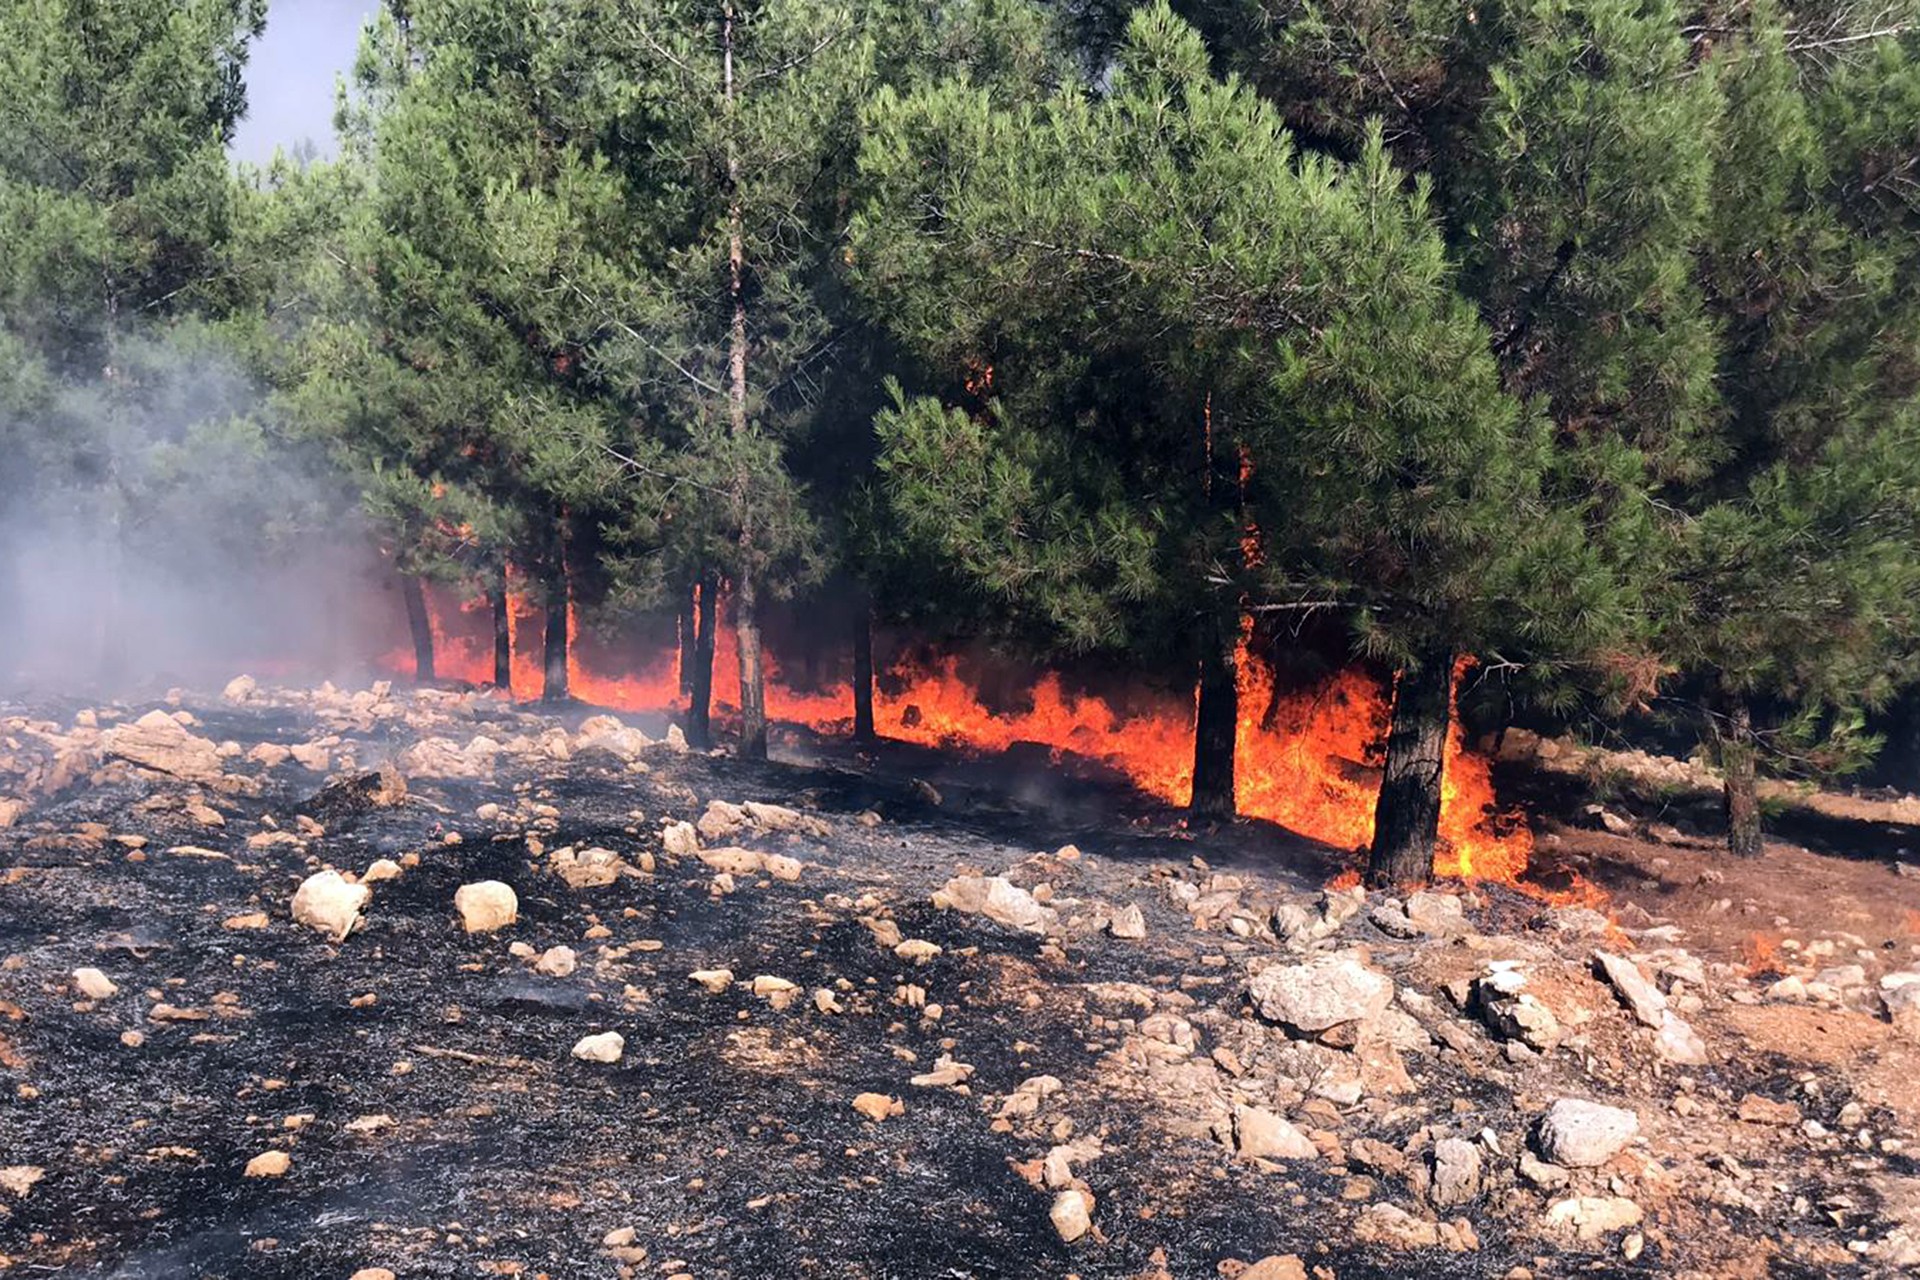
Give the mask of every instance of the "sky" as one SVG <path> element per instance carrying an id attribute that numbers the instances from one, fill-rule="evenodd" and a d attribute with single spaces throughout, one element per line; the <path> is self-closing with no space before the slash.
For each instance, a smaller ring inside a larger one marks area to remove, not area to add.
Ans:
<path id="1" fill-rule="evenodd" d="M 332 127 L 336 77 L 351 66 L 363 21 L 377 8 L 377 0 L 270 0 L 265 33 L 252 49 L 246 70 L 248 112 L 236 130 L 230 153 L 238 160 L 265 164 L 277 148 L 291 148 L 304 139 L 311 139 L 324 155 L 334 152 Z"/>

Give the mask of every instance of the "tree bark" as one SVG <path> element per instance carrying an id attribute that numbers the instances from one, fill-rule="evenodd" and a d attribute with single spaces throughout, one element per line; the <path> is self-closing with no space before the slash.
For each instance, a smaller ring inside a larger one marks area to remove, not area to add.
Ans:
<path id="1" fill-rule="evenodd" d="M 874 715 L 874 685 L 871 600 L 865 589 L 861 587 L 854 625 L 853 646 L 853 695 L 854 713 L 853 738 L 856 743 L 870 744 L 878 740 Z"/>
<path id="2" fill-rule="evenodd" d="M 495 688 L 512 693 L 512 648 L 510 602 L 506 587 L 506 578 L 504 567 L 496 575 L 488 588 L 488 598 L 491 609 L 493 638 L 493 680 Z"/>
<path id="3" fill-rule="evenodd" d="M 739 520 L 739 562 L 734 575 L 734 612 L 740 675 L 740 757 L 765 760 L 767 748 L 763 665 L 757 611 L 757 577 L 755 528 L 750 479 L 740 456 L 736 453 L 731 497 Z M 734 54 L 735 10 L 730 0 L 723 7 L 723 92 L 729 127 L 726 157 L 728 192 L 729 292 L 731 310 L 728 399 L 730 436 L 737 443 L 744 441 L 748 428 L 748 334 L 744 218 L 739 192 L 740 162 L 732 130 L 737 117 Z"/>
<path id="4" fill-rule="evenodd" d="M 765 760 L 768 754 L 768 731 L 764 695 L 764 676 L 761 638 L 756 615 L 756 586 L 751 573 L 742 571 L 735 584 L 735 624 L 740 674 L 740 724 L 739 755 L 744 759 Z"/>
<path id="5" fill-rule="evenodd" d="M 570 698 L 568 669 L 570 592 L 563 555 L 550 573 L 545 586 L 545 613 L 542 701 L 563 702 Z"/>
<path id="6" fill-rule="evenodd" d="M 1366 879 L 1370 886 L 1424 885 L 1431 880 L 1441 805 L 1445 747 L 1450 722 L 1453 655 L 1444 644 L 1421 654 L 1417 664 L 1403 668 L 1397 675 L 1382 783 L 1375 811 L 1375 829 Z"/>
<path id="7" fill-rule="evenodd" d="M 712 746 L 711 719 L 711 699 L 715 636 L 717 583 L 710 574 L 698 584 L 693 654 L 690 672 L 689 706 L 686 730 L 690 744 L 702 749 Z"/>
<path id="8" fill-rule="evenodd" d="M 1234 638 L 1217 619 L 1199 658 L 1192 794 L 1189 809 L 1194 818 L 1229 819 L 1235 814 L 1235 754 L 1238 718 L 1237 669 Z"/>
<path id="9" fill-rule="evenodd" d="M 1761 821 L 1756 782 L 1756 742 L 1752 727 L 1750 708 L 1743 697 L 1729 696 L 1726 700 L 1725 725 L 1717 730 L 1720 762 L 1723 775 L 1723 798 L 1728 830 L 1727 840 L 1730 852 L 1740 857 L 1759 857 L 1763 851 Z"/>
<path id="10" fill-rule="evenodd" d="M 400 583 L 415 657 L 415 678 L 418 683 L 432 683 L 436 678 L 435 651 L 432 628 L 422 582 L 417 576 L 405 575 Z"/>
<path id="11" fill-rule="evenodd" d="M 697 621 L 698 599 L 701 589 L 698 583 L 690 585 L 681 593 L 678 608 L 678 634 L 679 654 L 678 669 L 680 694 L 684 697 L 690 696 L 693 689 L 693 677 L 697 639 Z"/>

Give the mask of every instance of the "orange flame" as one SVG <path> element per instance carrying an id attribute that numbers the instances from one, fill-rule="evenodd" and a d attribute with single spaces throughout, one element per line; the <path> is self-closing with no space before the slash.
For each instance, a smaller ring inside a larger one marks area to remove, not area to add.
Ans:
<path id="1" fill-rule="evenodd" d="M 1195 697 L 1136 691 L 1122 708 L 1101 697 L 1071 691 L 1056 672 L 1041 674 L 1019 707 L 993 707 L 954 656 L 923 663 L 900 662 L 875 683 L 876 730 L 888 738 L 930 747 L 996 754 L 1023 743 L 1101 763 L 1125 776 L 1140 792 L 1171 805 L 1185 805 L 1191 796 Z M 1239 721 L 1236 742 L 1237 810 L 1344 850 L 1370 844 L 1390 698 L 1380 681 L 1358 669 L 1343 670 L 1310 689 L 1280 693 L 1272 668 L 1253 653 L 1244 633 L 1238 656 Z M 1436 874 L 1515 881 L 1526 868 L 1533 844 L 1524 823 L 1497 808 L 1488 760 L 1467 749 L 1457 718 L 1447 742 Z M 616 711 L 659 713 L 683 709 L 677 648 L 632 665 L 607 661 L 573 617 L 569 689 L 579 700 Z M 766 692 L 769 719 L 829 734 L 847 732 L 852 722 L 852 688 L 844 681 L 809 690 L 787 680 L 772 654 L 767 655 Z M 513 697 L 532 700 L 542 693 L 540 610 L 517 590 L 510 597 Z M 438 674 L 484 686 L 493 678 L 490 622 L 482 639 L 450 631 L 431 592 Z M 735 636 L 723 610 L 716 630 L 712 701 L 718 716 L 739 709 L 739 676 Z M 394 669 L 409 669 L 411 652 L 399 651 L 386 658 Z M 487 616 L 482 600 L 460 608 Z"/>

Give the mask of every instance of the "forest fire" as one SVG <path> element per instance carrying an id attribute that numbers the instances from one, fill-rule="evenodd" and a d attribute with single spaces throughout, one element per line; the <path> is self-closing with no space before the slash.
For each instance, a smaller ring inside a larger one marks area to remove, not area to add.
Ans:
<path id="1" fill-rule="evenodd" d="M 875 726 L 881 736 L 926 747 L 995 754 L 1026 743 L 1097 762 L 1122 774 L 1144 794 L 1173 806 L 1191 798 L 1194 705 L 1169 694 L 1135 693 L 1123 709 L 1101 696 L 1070 690 L 1057 672 L 1041 673 L 1021 706 L 996 709 L 952 655 L 927 661 L 901 660 L 879 676 L 874 693 Z M 1338 848 L 1361 849 L 1372 840 L 1379 767 L 1391 704 L 1389 690 L 1362 669 L 1346 669 L 1305 690 L 1281 690 L 1272 669 L 1242 640 L 1238 657 L 1237 810 Z M 1467 748 L 1457 716 L 1448 737 L 1436 874 L 1514 882 L 1525 872 L 1533 849 L 1529 830 L 1499 811 L 1488 760 Z M 628 712 L 669 713 L 685 710 L 677 647 L 613 668 L 589 646 L 575 643 L 568 656 L 571 695 L 592 705 Z M 778 661 L 769 656 L 767 698 L 770 719 L 825 734 L 846 733 L 852 724 L 853 693 L 844 680 L 809 689 L 783 678 Z M 433 600 L 430 610 L 439 675 L 483 686 L 493 679 L 492 639 L 470 633 Z M 541 609 L 519 594 L 510 597 L 513 696 L 521 701 L 539 696 Z M 722 715 L 738 711 L 738 669 L 734 633 L 723 611 L 715 639 L 713 703 Z M 395 670 L 407 670 L 412 656 L 398 650 L 385 660 Z M 459 609 L 482 616 L 488 603 L 479 599 Z"/>

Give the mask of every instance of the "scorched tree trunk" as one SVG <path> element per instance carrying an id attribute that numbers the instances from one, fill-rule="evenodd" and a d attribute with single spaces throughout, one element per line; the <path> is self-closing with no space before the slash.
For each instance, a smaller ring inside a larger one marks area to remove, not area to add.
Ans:
<path id="1" fill-rule="evenodd" d="M 877 738 L 874 711 L 874 686 L 871 602 L 863 589 L 859 595 L 854 625 L 853 661 L 854 741 L 861 743 L 873 743 Z"/>
<path id="2" fill-rule="evenodd" d="M 1381 788 L 1376 807 L 1374 836 L 1366 879 L 1371 886 L 1422 885 L 1431 880 L 1441 805 L 1445 747 L 1451 716 L 1452 653 L 1439 646 L 1421 655 L 1417 664 L 1404 667 L 1397 677 Z"/>
<path id="3" fill-rule="evenodd" d="M 1235 752 L 1238 715 L 1238 697 L 1234 637 L 1216 620 L 1199 660 L 1193 779 L 1190 811 L 1196 818 L 1229 819 L 1235 814 Z"/>
<path id="4" fill-rule="evenodd" d="M 563 565 L 553 570 L 546 585 L 546 612 L 544 634 L 542 700 L 550 702 L 561 702 L 569 699 L 568 651 L 569 647 L 569 588 L 565 570 Z"/>
<path id="5" fill-rule="evenodd" d="M 687 735 L 691 745 L 704 749 L 712 745 L 711 722 L 712 683 L 715 641 L 717 582 L 710 576 L 698 584 L 690 683 Z"/>
<path id="6" fill-rule="evenodd" d="M 435 652 L 431 622 L 421 580 L 415 576 L 409 575 L 402 578 L 402 591 L 415 658 L 416 682 L 429 683 L 436 679 Z"/>
<path id="7" fill-rule="evenodd" d="M 757 613 L 756 589 L 752 572 L 743 570 L 737 581 L 735 595 L 735 625 L 740 677 L 740 732 L 739 753 L 742 758 L 764 760 L 768 754 L 768 728 L 765 710 L 763 656 Z"/>
<path id="8" fill-rule="evenodd" d="M 1724 717 L 1718 732 L 1729 851 L 1740 857 L 1758 857 L 1762 852 L 1762 831 L 1756 779 L 1756 739 L 1753 731 L 1750 707 L 1743 697 L 1731 696 L 1726 699 Z"/>
<path id="9" fill-rule="evenodd" d="M 492 618 L 493 650 L 493 681 L 496 688 L 511 691 L 512 669 L 511 653 L 512 649 L 510 603 L 506 587 L 504 570 L 501 570 L 487 590 Z"/>

